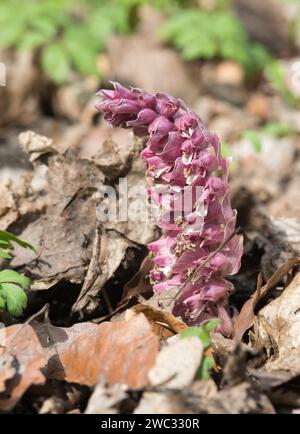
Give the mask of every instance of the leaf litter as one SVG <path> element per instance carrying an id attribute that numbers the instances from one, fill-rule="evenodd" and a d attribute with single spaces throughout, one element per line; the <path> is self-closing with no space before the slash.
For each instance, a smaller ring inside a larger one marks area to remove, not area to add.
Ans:
<path id="1" fill-rule="evenodd" d="M 34 282 L 28 293 L 41 306 L 50 299 L 50 318 L 52 314 L 51 293 L 56 294 L 58 290 L 65 292 L 69 284 L 77 285 L 67 307 L 72 321 L 53 324 L 47 318 L 42 321 L 37 319 L 26 325 L 8 325 L 5 330 L 9 336 L 14 329 L 16 334 L 29 333 L 34 351 L 24 354 L 24 345 L 16 338 L 12 346 L 1 347 L 1 370 L 0 383 L 1 411 L 8 411 L 21 404 L 23 395 L 32 393 L 36 387 L 54 381 L 93 389 L 85 413 L 153 412 L 164 413 L 273 413 L 274 409 L 268 397 L 280 396 L 280 389 L 298 373 L 292 367 L 294 360 L 285 359 L 289 354 L 278 350 L 279 345 L 273 335 L 269 336 L 263 328 L 265 313 L 256 309 L 278 286 L 280 282 L 289 280 L 293 269 L 299 264 L 298 258 L 290 259 L 275 272 L 264 285 L 260 276 L 257 289 L 243 307 L 235 323 L 235 339 L 226 339 L 212 332 L 213 356 L 219 364 L 215 379 L 206 381 L 195 379 L 204 354 L 203 345 L 197 336 L 181 339 L 177 336 L 188 327 L 171 313 L 177 294 L 152 295 L 148 277 L 151 262 L 143 246 L 156 236 L 152 228 L 141 237 L 140 228 L 124 223 L 120 226 L 101 224 L 97 221 L 95 191 L 109 180 L 107 168 L 102 171 L 103 163 L 97 165 L 93 159 L 83 161 L 72 152 L 58 150 L 52 141 L 28 132 L 20 139 L 37 167 L 46 166 L 45 181 L 46 188 L 43 211 L 38 210 L 34 219 L 28 220 L 24 214 L 20 234 L 21 238 L 30 240 L 37 250 L 38 255 L 16 248 L 12 266 L 30 275 Z M 254 326 L 250 342 L 241 344 L 250 351 L 253 346 L 258 353 L 264 347 L 281 355 L 278 360 L 273 357 L 253 371 L 253 359 L 241 365 L 235 349 L 236 341 L 241 339 Z M 44 397 L 40 388 L 40 413 L 58 413 L 68 411 L 78 411 L 78 400 L 71 404 L 68 397 L 62 398 L 61 392 L 52 391 L 52 397 Z M 133 158 L 126 163 L 119 159 L 123 171 L 134 170 L 133 182 L 142 178 Z M 275 371 L 278 366 L 289 375 L 274 380 L 266 374 Z M 112 161 L 114 173 L 119 173 L 116 163 Z M 110 289 L 120 287 L 117 297 Z M 126 276 L 121 287 L 120 273 Z M 135 257 L 138 261 L 136 267 L 131 265 Z M 297 344 L 292 355 L 297 356 Z M 252 378 L 258 379 L 258 385 L 252 382 Z M 238 365 L 242 375 L 234 369 Z M 100 314 L 99 322 L 93 318 Z M 102 322 L 107 317 L 112 322 Z M 55 238 L 53 234 L 53 223 L 55 227 Z M 10 397 L 4 394 L 9 390 Z"/>

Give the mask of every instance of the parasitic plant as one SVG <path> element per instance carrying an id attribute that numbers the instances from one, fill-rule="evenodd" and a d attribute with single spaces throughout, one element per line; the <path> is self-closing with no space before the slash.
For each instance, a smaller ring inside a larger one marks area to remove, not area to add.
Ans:
<path id="1" fill-rule="evenodd" d="M 181 317 L 188 324 L 202 324 L 213 318 L 220 319 L 219 330 L 225 335 L 230 335 L 232 331 L 232 322 L 228 306 L 228 297 L 233 291 L 233 285 L 225 278 L 239 270 L 243 247 L 243 238 L 235 233 L 236 211 L 231 208 L 228 187 L 228 161 L 221 156 L 219 138 L 208 131 L 199 117 L 180 100 L 164 94 L 152 95 L 140 89 L 134 88 L 128 89 L 117 83 L 113 83 L 115 90 L 102 90 L 98 93 L 104 98 L 96 106 L 104 115 L 105 120 L 115 127 L 131 128 L 137 136 L 145 138 L 145 145 L 140 155 L 147 162 L 146 173 L 149 197 L 159 208 L 161 212 L 158 224 L 163 230 L 161 238 L 148 245 L 154 264 L 149 276 L 155 292 L 163 293 L 174 287 L 178 289 L 173 313 Z"/>

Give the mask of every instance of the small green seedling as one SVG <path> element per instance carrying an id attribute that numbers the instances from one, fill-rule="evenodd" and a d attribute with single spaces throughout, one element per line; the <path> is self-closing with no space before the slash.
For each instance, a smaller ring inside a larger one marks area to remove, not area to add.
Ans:
<path id="1" fill-rule="evenodd" d="M 213 331 L 220 322 L 219 320 L 213 320 L 208 322 L 202 326 L 198 326 L 190 327 L 186 329 L 180 334 L 181 338 L 185 338 L 195 336 L 199 338 L 204 346 L 205 351 L 210 347 L 211 343 L 209 335 L 210 332 Z M 199 379 L 206 380 L 210 379 L 210 370 L 214 367 L 215 363 L 213 357 L 210 355 L 204 355 L 201 362 L 195 378 Z"/>
<path id="2" fill-rule="evenodd" d="M 0 311 L 6 310 L 8 313 L 14 316 L 20 316 L 27 305 L 27 296 L 24 289 L 29 289 L 31 283 L 29 278 L 21 275 L 16 271 L 7 269 L 3 269 L 0 273 Z M 21 247 L 30 249 L 35 252 L 34 247 L 10 233 L 9 232 L 0 230 L 0 257 L 6 259 L 10 259 L 12 258 L 8 251 L 14 249 L 13 242 L 21 246 Z"/>

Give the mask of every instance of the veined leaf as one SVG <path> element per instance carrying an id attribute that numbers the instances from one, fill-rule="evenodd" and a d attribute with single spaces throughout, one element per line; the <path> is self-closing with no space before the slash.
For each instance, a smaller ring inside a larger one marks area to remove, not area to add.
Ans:
<path id="1" fill-rule="evenodd" d="M 249 75 L 265 67 L 270 58 L 265 48 L 261 45 L 252 43 L 249 39 L 244 29 L 238 19 L 228 10 L 221 8 L 219 10 L 209 11 L 193 8 L 182 9 L 174 13 L 162 28 L 160 29 L 159 34 L 162 39 L 171 43 L 182 52 L 182 55 L 186 60 L 220 58 L 233 60 L 241 64 Z"/>
<path id="2" fill-rule="evenodd" d="M 25 276 L 20 275 L 20 274 L 13 270 L 2 270 L 0 273 L 0 284 L 9 283 L 13 283 L 18 284 L 26 288 L 29 288 L 31 282 L 29 278 Z"/>
<path id="3" fill-rule="evenodd" d="M 10 283 L 4 283 L 0 285 L 0 301 L 2 298 L 2 306 L 5 301 L 7 311 L 14 316 L 20 316 L 27 305 L 27 297 L 23 289 L 17 285 Z M 1 301 L 0 303 L 0 309 L 1 307 Z"/>
<path id="4" fill-rule="evenodd" d="M 0 258 L 8 259 L 12 259 L 11 255 L 10 255 L 0 248 Z"/>

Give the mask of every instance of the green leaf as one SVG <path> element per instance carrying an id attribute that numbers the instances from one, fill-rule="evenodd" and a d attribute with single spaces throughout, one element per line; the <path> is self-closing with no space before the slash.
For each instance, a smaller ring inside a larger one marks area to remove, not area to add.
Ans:
<path id="1" fill-rule="evenodd" d="M 210 344 L 210 341 L 208 332 L 202 327 L 200 325 L 199 327 L 195 326 L 196 327 L 190 327 L 184 330 L 180 333 L 181 337 L 184 338 L 195 336 L 199 338 L 203 344 L 206 349 Z"/>
<path id="2" fill-rule="evenodd" d="M 0 29 L 0 46 L 4 48 L 9 48 L 14 46 L 18 44 L 24 34 L 25 29 L 24 25 L 20 20 L 16 18 L 15 20 L 11 20 L 5 25 Z"/>
<path id="3" fill-rule="evenodd" d="M 0 290 L 0 311 L 4 311 L 6 306 L 6 303 L 4 298 L 2 297 L 1 292 Z"/>
<path id="4" fill-rule="evenodd" d="M 0 238 L 0 247 L 7 250 L 8 249 L 12 249 L 13 247 L 12 243 L 10 241 L 2 240 Z"/>
<path id="5" fill-rule="evenodd" d="M 96 60 L 98 53 L 98 47 L 94 44 L 92 39 L 86 27 L 81 27 L 77 28 L 70 28 L 65 34 L 64 44 L 67 51 L 76 69 L 83 75 L 92 75 L 96 76 L 99 75 L 97 69 L 96 64 Z"/>
<path id="6" fill-rule="evenodd" d="M 47 41 L 47 37 L 44 35 L 40 33 L 36 32 L 27 32 L 29 33 L 25 34 L 21 41 L 18 44 L 18 48 L 22 50 L 24 49 L 27 50 L 31 50 L 35 48 L 40 46 Z"/>
<path id="7" fill-rule="evenodd" d="M 7 311 L 14 316 L 20 316 L 27 305 L 27 297 L 23 289 L 16 285 L 12 283 L 5 283 L 0 286 L 0 301 L 2 298 L 2 307 L 3 305 L 3 301 L 5 301 Z M 0 310 L 1 308 L 1 301 L 0 303 Z"/>
<path id="8" fill-rule="evenodd" d="M 212 320 L 204 324 L 204 328 L 208 333 L 212 331 L 220 324 L 220 320 L 218 319 L 214 319 L 216 320 Z"/>
<path id="9" fill-rule="evenodd" d="M 53 81 L 58 84 L 65 82 L 71 70 L 70 61 L 68 54 L 62 45 L 58 43 L 53 43 L 45 48 L 42 52 L 41 62 L 44 70 Z"/>
<path id="10" fill-rule="evenodd" d="M 12 283 L 19 284 L 26 288 L 29 288 L 31 282 L 29 278 L 25 276 L 20 275 L 20 274 L 13 270 L 4 270 L 0 271 L 0 284 L 8 283 Z"/>
<path id="11" fill-rule="evenodd" d="M 209 356 L 204 356 L 201 363 L 200 367 L 196 375 L 196 378 L 204 380 L 209 380 L 210 378 L 210 372 L 213 367 L 214 367 L 215 363 L 213 357 Z"/>
<path id="12" fill-rule="evenodd" d="M 182 52 L 182 55 L 186 60 L 220 58 L 234 60 L 242 65 L 248 74 L 252 74 L 261 69 L 266 65 L 270 57 L 265 48 L 258 44 L 254 44 L 250 41 L 246 32 L 238 19 L 228 10 L 219 4 L 219 8 L 213 11 L 209 11 L 193 8 L 181 9 L 173 14 L 169 19 L 161 28 L 159 32 L 160 38 L 171 43 Z"/>
<path id="13" fill-rule="evenodd" d="M 6 259 L 12 259 L 11 255 L 10 255 L 0 248 L 0 257 Z"/>
<path id="14" fill-rule="evenodd" d="M 7 242 L 12 241 L 24 248 L 26 248 L 30 249 L 36 253 L 36 251 L 34 247 L 30 244 L 28 242 L 24 241 L 12 234 L 6 231 L 0 230 L 0 238 L 1 242 L 5 241 Z M 11 249 L 11 245 L 10 243 L 10 247 Z"/>

